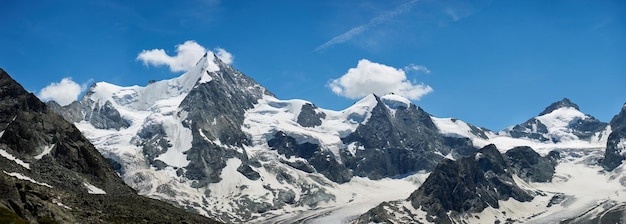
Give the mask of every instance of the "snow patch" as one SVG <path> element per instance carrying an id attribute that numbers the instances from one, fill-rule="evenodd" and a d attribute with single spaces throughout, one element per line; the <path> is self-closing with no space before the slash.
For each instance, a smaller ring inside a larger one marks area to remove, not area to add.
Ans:
<path id="1" fill-rule="evenodd" d="M 12 155 L 3 149 L 0 149 L 0 156 L 1 156 L 9 160 L 13 161 L 19 165 L 22 166 L 27 169 L 30 169 L 30 164 L 23 161 Z"/>
<path id="2" fill-rule="evenodd" d="M 72 208 L 66 205 L 59 201 L 59 199 L 53 199 L 52 202 L 56 204 L 56 205 L 68 210 L 72 210 Z"/>
<path id="3" fill-rule="evenodd" d="M 25 180 L 33 183 L 36 184 L 43 186 L 50 187 L 48 188 L 53 188 L 52 186 L 46 183 L 36 181 L 33 179 L 20 173 L 14 172 L 8 173 L 10 172 L 3 171 L 5 174 L 16 178 L 21 180 Z"/>
<path id="4" fill-rule="evenodd" d="M 43 149 L 42 153 L 39 154 L 33 157 L 38 160 L 39 160 L 43 158 L 43 156 L 48 155 L 54 147 L 57 144 L 53 144 L 53 145 L 44 146 Z"/>
<path id="5" fill-rule="evenodd" d="M 84 182 L 83 184 L 87 189 L 89 194 L 105 194 L 107 193 L 103 190 L 87 182 Z"/>
<path id="6" fill-rule="evenodd" d="M 445 136 L 459 138 L 459 137 L 464 138 L 462 137 L 473 139 L 478 137 L 473 134 L 471 129 L 469 125 L 461 120 L 450 118 L 443 118 L 431 117 L 431 119 L 435 124 L 440 131 L 440 133 Z"/>
<path id="7" fill-rule="evenodd" d="M 411 104 L 411 101 L 399 95 L 392 94 L 388 94 L 381 97 L 380 96 L 381 101 L 391 109 L 398 109 L 403 107 L 405 108 L 409 108 Z"/>
<path id="8" fill-rule="evenodd" d="M 617 152 L 619 152 L 621 156 L 626 156 L 626 139 L 620 139 L 620 141 L 615 145 Z"/>
<path id="9" fill-rule="evenodd" d="M 164 153 L 155 158 L 162 161 L 170 166 L 177 167 L 183 167 L 187 166 L 190 162 L 187 158 L 185 152 L 192 147 L 192 142 L 193 138 L 192 131 L 188 128 L 184 127 L 181 120 L 184 120 L 185 116 L 179 120 L 171 117 L 157 116 L 153 119 L 158 119 L 158 122 L 162 124 L 165 131 L 172 146 Z"/>
<path id="10" fill-rule="evenodd" d="M 202 75 L 202 76 L 198 82 L 199 83 L 207 83 L 213 80 L 213 79 L 210 75 L 206 74 Z"/>

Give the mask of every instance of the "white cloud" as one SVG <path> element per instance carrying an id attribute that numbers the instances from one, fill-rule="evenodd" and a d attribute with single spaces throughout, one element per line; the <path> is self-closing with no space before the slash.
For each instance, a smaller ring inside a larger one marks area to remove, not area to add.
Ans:
<path id="1" fill-rule="evenodd" d="M 162 49 L 143 50 L 137 57 L 137 60 L 141 60 L 144 64 L 149 65 L 157 66 L 164 65 L 169 66 L 171 71 L 174 72 L 186 71 L 193 67 L 195 64 L 207 51 L 206 49 L 194 41 L 190 40 L 176 46 L 176 56 L 170 56 Z"/>
<path id="2" fill-rule="evenodd" d="M 226 51 L 225 49 L 219 47 L 214 49 L 216 52 L 216 56 L 223 62 L 227 64 L 232 64 L 234 57 L 231 53 Z"/>
<path id="3" fill-rule="evenodd" d="M 365 31 L 380 24 L 392 19 L 397 16 L 410 10 L 413 5 L 418 1 L 416 0 L 412 0 L 408 2 L 401 5 L 393 10 L 380 15 L 371 19 L 368 23 L 361 25 L 355 27 L 339 35 L 332 38 L 332 39 L 317 47 L 314 51 L 318 52 L 323 50 L 329 47 L 334 45 L 343 43 L 350 40 L 355 36 L 360 34 Z"/>
<path id="4" fill-rule="evenodd" d="M 71 77 L 67 77 L 56 83 L 52 83 L 40 90 L 38 97 L 43 101 L 47 101 L 51 100 L 55 101 L 61 105 L 64 106 L 69 104 L 76 100 L 81 93 L 86 90 L 87 84 L 80 85 L 73 81 Z"/>
<path id="5" fill-rule="evenodd" d="M 137 60 L 141 61 L 146 65 L 160 66 L 164 65 L 169 67 L 172 72 L 185 72 L 192 68 L 205 53 L 215 53 L 209 50 L 192 40 L 188 40 L 182 44 L 176 45 L 176 55 L 172 56 L 168 55 L 164 49 L 160 49 L 144 50 L 137 56 Z M 217 53 L 216 54 L 224 63 L 231 64 L 234 58 L 233 55 L 222 48 L 216 48 Z"/>
<path id="6" fill-rule="evenodd" d="M 333 92 L 338 95 L 353 99 L 357 99 L 372 93 L 376 94 L 380 96 L 385 94 L 392 93 L 405 97 L 412 100 L 418 100 L 423 96 L 433 91 L 430 86 L 423 84 L 415 84 L 407 79 L 406 74 L 404 70 L 373 62 L 366 59 L 360 59 L 356 68 L 350 68 L 346 74 L 339 78 L 332 80 L 328 85 Z"/>

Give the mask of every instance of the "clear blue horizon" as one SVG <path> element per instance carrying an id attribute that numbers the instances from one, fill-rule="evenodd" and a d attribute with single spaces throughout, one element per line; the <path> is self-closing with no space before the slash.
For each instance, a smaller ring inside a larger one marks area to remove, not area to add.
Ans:
<path id="1" fill-rule="evenodd" d="M 415 104 L 437 117 L 452 117 L 496 131 L 523 122 L 539 113 L 551 103 L 567 97 L 580 106 L 581 111 L 606 122 L 619 112 L 626 99 L 626 3 L 618 0 L 596 1 L 496 1 L 485 0 L 469 1 L 400 0 L 382 1 L 236 1 L 142 1 L 132 2 L 112 0 L 94 1 L 62 0 L 27 1 L 6 1 L 0 9 L 0 66 L 27 89 L 38 95 L 60 100 L 73 99 L 91 83 L 102 81 L 124 86 L 146 85 L 149 80 L 169 79 L 181 75 L 190 63 L 195 63 L 199 50 L 209 50 L 219 53 L 237 69 L 259 82 L 281 99 L 305 99 L 325 109 L 341 110 L 349 106 L 365 93 L 395 92 L 412 99 Z M 56 89 L 41 90 L 53 83 L 60 83 Z"/>

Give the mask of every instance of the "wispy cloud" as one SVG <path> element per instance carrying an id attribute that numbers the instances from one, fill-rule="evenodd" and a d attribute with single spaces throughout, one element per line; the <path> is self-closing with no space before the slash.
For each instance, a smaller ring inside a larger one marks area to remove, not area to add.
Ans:
<path id="1" fill-rule="evenodd" d="M 339 35 L 334 37 L 328 41 L 321 45 L 317 47 L 314 51 L 319 52 L 324 50 L 334 45 L 343 43 L 348 41 L 354 37 L 362 33 L 367 30 L 379 25 L 393 18 L 410 10 L 413 6 L 418 0 L 412 0 L 399 6 L 393 10 L 382 14 L 371 19 L 368 23 L 357 26 Z"/>
<path id="2" fill-rule="evenodd" d="M 420 71 L 425 73 L 428 74 L 431 72 L 426 66 L 422 65 L 419 65 L 411 64 L 409 65 L 404 67 L 403 70 L 404 72 L 415 71 Z"/>
<path id="3" fill-rule="evenodd" d="M 468 2 L 469 1 L 458 1 L 454 0 L 456 1 L 451 1 L 447 3 L 443 10 L 443 13 L 448 16 L 454 22 L 456 22 L 477 13 L 484 8 L 491 4 L 491 0 L 480 0 Z"/>

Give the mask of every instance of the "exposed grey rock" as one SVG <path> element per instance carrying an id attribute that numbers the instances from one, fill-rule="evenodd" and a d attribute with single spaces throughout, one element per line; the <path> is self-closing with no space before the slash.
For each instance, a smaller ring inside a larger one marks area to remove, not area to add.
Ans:
<path id="1" fill-rule="evenodd" d="M 409 210 L 404 210 L 404 208 L 394 201 L 395 202 L 384 202 L 373 208 L 369 210 L 358 218 L 350 223 L 353 224 L 359 224 L 382 223 L 413 223 L 420 224 L 426 222 L 426 217 L 420 217 L 416 214 L 412 214 Z M 396 217 L 393 213 L 407 214 L 406 216 L 400 217 Z"/>
<path id="2" fill-rule="evenodd" d="M 260 178 L 260 174 L 252 169 L 249 164 L 242 164 L 238 167 L 237 171 L 244 175 L 246 177 L 251 180 L 257 180 Z"/>
<path id="3" fill-rule="evenodd" d="M 336 196 L 327 192 L 323 189 L 319 188 L 315 189 L 311 189 L 306 191 L 301 196 L 300 202 L 299 200 L 297 204 L 301 206 L 304 205 L 312 207 L 317 207 L 317 205 L 321 202 L 328 202 L 336 199 Z"/>
<path id="4" fill-rule="evenodd" d="M 623 129 L 621 128 L 626 128 L 626 102 L 618 115 L 614 116 L 610 122 L 611 128 L 614 130 Z"/>
<path id="5" fill-rule="evenodd" d="M 533 118 L 521 124 L 514 126 L 509 133 L 510 133 L 511 137 L 518 138 L 523 138 L 536 139 L 542 141 L 546 141 L 550 140 L 543 135 L 548 133 L 548 130 L 546 126 L 538 120 Z"/>
<path id="6" fill-rule="evenodd" d="M 566 108 L 568 107 L 575 108 L 576 110 L 580 110 L 578 105 L 572 102 L 567 98 L 563 98 L 562 100 L 555 102 L 550 105 L 543 110 L 539 115 L 540 116 L 551 113 L 552 112 L 556 110 L 562 108 Z"/>
<path id="7" fill-rule="evenodd" d="M 505 152 L 506 159 L 510 165 L 510 171 L 526 181 L 533 182 L 550 182 L 554 174 L 558 158 L 554 158 L 555 154 L 554 153 L 544 157 L 540 155 L 531 148 L 526 146 L 516 147 Z M 557 152 L 556 156 L 558 156 Z"/>
<path id="8" fill-rule="evenodd" d="M 320 151 L 319 145 L 306 142 L 298 145 L 294 137 L 287 136 L 284 132 L 280 131 L 275 134 L 273 138 L 268 141 L 268 145 L 272 150 L 276 150 L 279 154 L 283 155 L 287 158 L 294 156 L 298 158 L 309 160 L 314 156 L 316 152 Z"/>
<path id="9" fill-rule="evenodd" d="M 626 129 L 621 129 L 615 130 L 609 135 L 607 142 L 604 159 L 603 158 L 602 163 L 605 169 L 610 171 L 616 168 L 621 165 L 626 158 L 626 153 L 622 145 L 626 140 Z"/>
<path id="10" fill-rule="evenodd" d="M 241 129 L 244 119 L 245 111 L 253 107 L 255 103 L 265 95 L 273 95 L 250 78 L 221 61 L 218 57 L 214 57 L 221 70 L 207 73 L 212 77 L 212 81 L 196 85 L 181 103 L 180 108 L 188 113 L 187 118 L 189 122 L 185 123 L 192 131 L 193 135 L 192 147 L 186 153 L 190 163 L 187 167 L 187 177 L 193 180 L 197 180 L 202 184 L 198 186 L 205 186 L 209 183 L 214 183 L 220 180 L 219 176 L 229 158 L 239 158 L 244 164 L 248 161 L 248 156 L 232 148 L 225 147 L 206 141 L 202 135 L 213 141 L 218 140 L 224 145 L 228 145 L 240 148 L 244 145 L 250 145 L 249 140 Z M 253 179 L 257 176 L 250 172 L 246 176 Z"/>
<path id="11" fill-rule="evenodd" d="M 475 155 L 479 150 L 479 149 L 474 146 L 472 140 L 468 138 L 448 137 L 444 137 L 445 141 L 445 145 L 450 147 L 451 149 L 452 147 L 452 157 L 456 159 L 458 159 Z"/>
<path id="12" fill-rule="evenodd" d="M 322 119 L 326 117 L 326 116 L 327 115 L 322 112 L 316 112 L 317 107 L 314 105 L 307 103 L 302 106 L 301 111 L 297 118 L 297 123 L 304 127 L 314 127 L 322 124 Z"/>
<path id="13" fill-rule="evenodd" d="M 420 208 L 435 218 L 429 221 L 441 223 L 451 223 L 447 214 L 450 210 L 457 213 L 474 212 L 479 212 L 489 206 L 499 208 L 498 200 L 506 200 L 512 197 L 519 201 L 530 201 L 533 197 L 527 192 L 518 187 L 512 179 L 511 175 L 506 170 L 508 165 L 502 156 L 492 144 L 483 148 L 473 157 L 467 157 L 454 161 L 446 159 L 441 161 L 425 181 L 408 199 L 415 208 Z"/>
<path id="14" fill-rule="evenodd" d="M 73 123 L 83 121 L 87 121 L 97 128 L 102 129 L 114 129 L 118 130 L 129 127 L 130 123 L 122 118 L 118 112 L 108 100 L 101 105 L 92 101 L 88 96 L 94 93 L 91 90 L 86 93 L 87 97 L 83 97 L 80 101 L 76 101 L 66 106 L 61 107 L 59 104 L 53 101 L 48 102 L 48 106 L 57 113 L 67 120 Z"/>
<path id="15" fill-rule="evenodd" d="M 568 198 L 567 196 L 561 193 L 557 193 L 551 198 L 549 202 L 546 206 L 547 207 L 551 207 L 551 206 L 560 204 Z"/>
<path id="16" fill-rule="evenodd" d="M 624 144 L 626 144 L 626 104 L 625 104 L 618 115 L 614 116 L 610 123 L 612 131 L 608 138 L 605 153 L 604 159 L 602 160 L 602 164 L 606 170 L 610 171 L 621 165 L 626 158 L 626 152 L 624 148 Z"/>
<path id="17" fill-rule="evenodd" d="M 344 165 L 338 163 L 334 155 L 329 150 L 321 150 L 317 144 L 313 144 L 306 142 L 299 145 L 294 138 L 286 135 L 285 133 L 279 131 L 274 136 L 274 138 L 269 140 L 268 143 L 272 150 L 276 150 L 279 154 L 283 155 L 287 158 L 293 157 L 304 159 L 314 168 L 316 172 L 324 175 L 329 179 L 338 183 L 344 183 L 350 180 L 352 175 Z M 309 171 L 307 165 L 302 162 L 300 164 L 296 163 L 287 163 L 294 167 L 300 169 L 306 172 Z"/>
<path id="18" fill-rule="evenodd" d="M 359 126 L 356 131 L 341 140 L 347 145 L 353 143 L 362 146 L 365 150 L 357 150 L 355 155 L 346 155 L 342 159 L 348 168 L 353 170 L 354 175 L 376 179 L 410 173 L 422 170 L 432 170 L 442 157 L 450 152 L 450 148 L 445 145 L 445 140 L 431 119 L 429 114 L 412 104 L 407 108 L 402 107 L 397 109 L 394 116 L 377 95 L 375 96 L 378 103 L 372 110 L 368 122 Z"/>
<path id="19" fill-rule="evenodd" d="M 294 162 L 283 160 L 280 161 L 296 169 L 303 171 L 307 173 L 313 173 L 316 171 L 314 167 L 313 167 L 307 162 L 299 160 L 294 161 Z"/>

